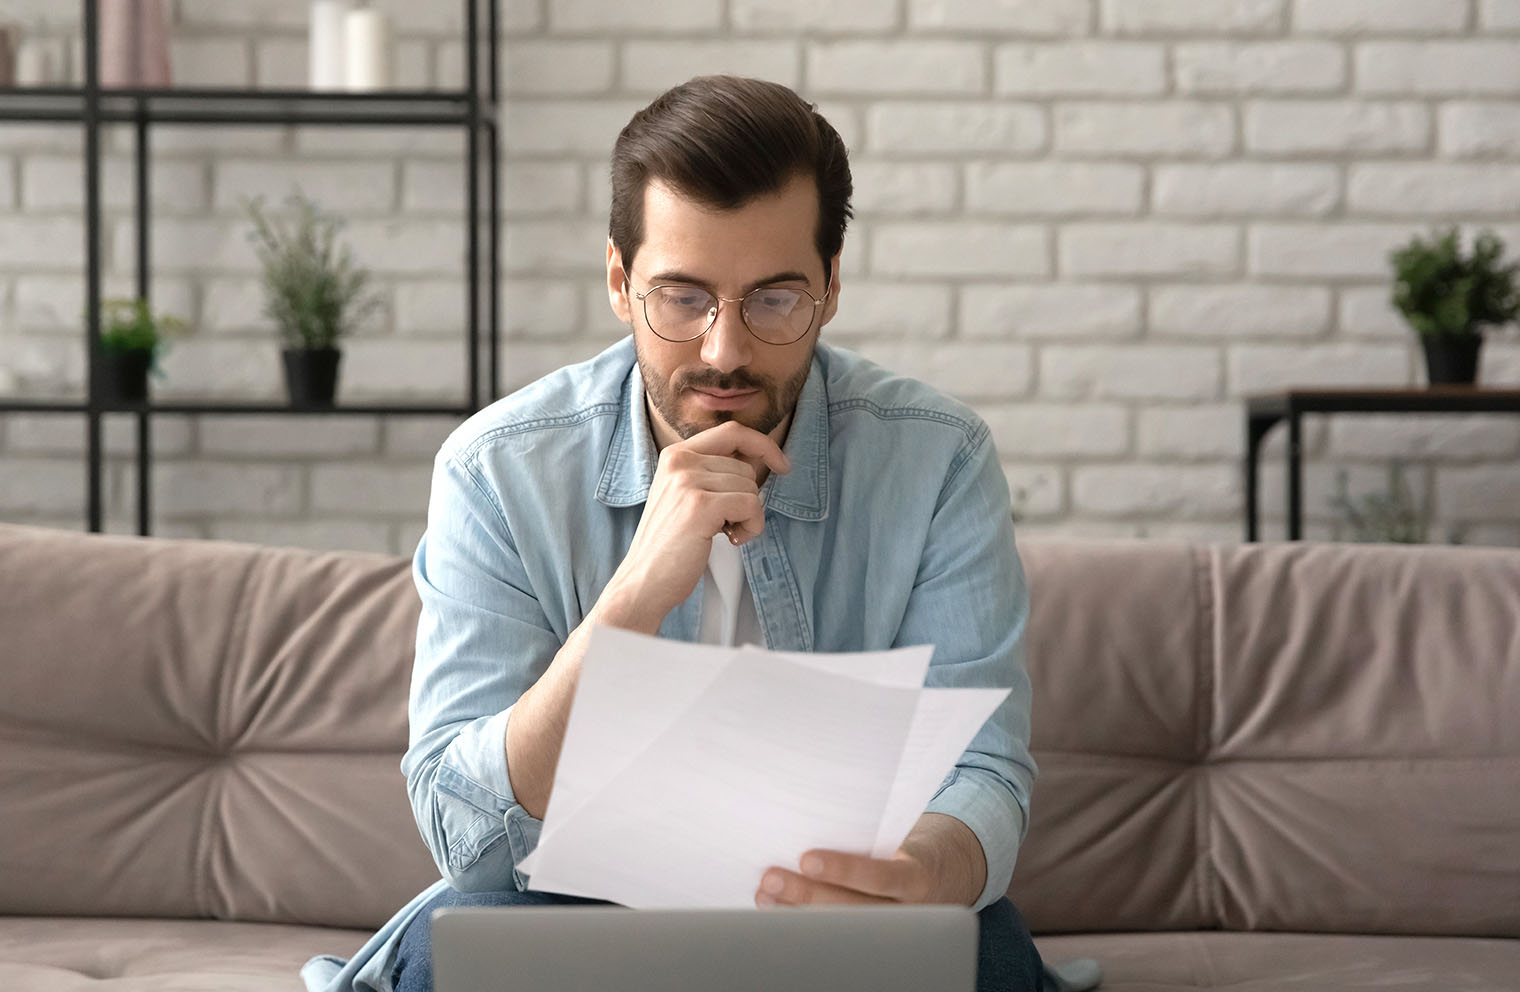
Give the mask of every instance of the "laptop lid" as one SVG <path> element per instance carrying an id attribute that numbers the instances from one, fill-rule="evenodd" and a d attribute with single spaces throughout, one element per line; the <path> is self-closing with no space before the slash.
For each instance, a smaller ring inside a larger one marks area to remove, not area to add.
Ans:
<path id="1" fill-rule="evenodd" d="M 809 992 L 974 992 L 979 923 L 968 906 L 794 907 L 770 910 L 642 910 L 597 906 L 553 906 L 549 907 L 460 907 L 435 910 L 431 932 L 435 992 Z"/>

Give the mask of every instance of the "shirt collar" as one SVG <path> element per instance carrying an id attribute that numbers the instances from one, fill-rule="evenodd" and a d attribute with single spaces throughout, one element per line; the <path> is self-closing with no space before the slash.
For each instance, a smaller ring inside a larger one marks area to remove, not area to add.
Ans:
<path id="1" fill-rule="evenodd" d="M 815 350 L 806 381 L 799 396 L 784 449 L 791 462 L 793 471 L 784 475 L 771 473 L 760 492 L 766 507 L 798 520 L 813 521 L 825 519 L 829 514 L 828 401 L 821 362 Z M 649 426 L 643 377 L 636 361 L 624 382 L 619 413 L 595 498 L 607 506 L 624 507 L 646 502 L 657 465 L 658 451 Z"/>

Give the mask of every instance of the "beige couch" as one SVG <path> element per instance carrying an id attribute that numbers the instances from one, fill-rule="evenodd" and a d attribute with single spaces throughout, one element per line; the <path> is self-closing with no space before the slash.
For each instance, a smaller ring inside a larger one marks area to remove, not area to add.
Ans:
<path id="1" fill-rule="evenodd" d="M 1023 549 L 1035 601 L 1029 652 L 1035 687 L 1036 816 L 1010 890 L 1050 958 L 1098 957 L 1109 989 L 1520 989 L 1520 552 L 1299 545 L 1225 548 L 1115 544 L 1034 544 Z M 99 537 L 0 525 L 0 915 L 0 990 L 296 990 L 299 964 L 321 951 L 348 955 L 396 908 L 438 876 L 413 824 L 397 763 L 406 741 L 405 703 L 417 607 L 406 560 L 367 554 L 320 554 L 228 544 Z"/>

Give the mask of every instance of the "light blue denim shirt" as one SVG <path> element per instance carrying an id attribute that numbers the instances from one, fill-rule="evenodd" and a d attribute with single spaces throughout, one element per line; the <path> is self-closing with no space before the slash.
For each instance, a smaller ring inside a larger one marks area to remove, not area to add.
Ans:
<path id="1" fill-rule="evenodd" d="M 528 877 L 515 866 L 537 842 L 541 823 L 514 801 L 504 753 L 504 732 L 514 702 L 541 675 L 608 583 L 631 543 L 658 463 L 632 340 L 627 337 L 587 362 L 562 369 L 476 413 L 450 436 L 436 457 L 426 531 L 414 555 L 413 574 L 422 602 L 409 706 L 410 746 L 401 762 L 417 824 L 444 878 L 410 902 L 350 960 L 316 957 L 302 970 L 309 989 L 388 991 L 398 938 L 414 914 L 446 884 L 462 891 L 525 889 Z M 777 650 L 838 652 L 933 644 L 927 686 L 1011 688 L 1012 692 L 975 736 L 926 809 L 960 818 L 975 833 L 986 856 L 987 880 L 975 910 L 1004 895 L 1025 830 L 1036 767 L 1029 753 L 1030 689 L 1023 655 L 1029 596 L 1014 542 L 1008 488 L 986 426 L 969 408 L 913 379 L 897 376 L 849 351 L 819 343 L 784 445 L 793 471 L 769 476 L 762 488 L 765 532 L 742 548 L 745 573 L 768 646 Z M 699 639 L 702 584 L 662 624 L 660 636 L 687 641 Z"/>

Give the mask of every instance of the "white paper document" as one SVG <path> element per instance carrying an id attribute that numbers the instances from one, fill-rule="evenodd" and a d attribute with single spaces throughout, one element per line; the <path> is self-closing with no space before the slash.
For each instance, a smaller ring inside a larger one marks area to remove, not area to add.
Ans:
<path id="1" fill-rule="evenodd" d="M 537 848 L 517 866 L 529 875 L 532 889 L 604 899 L 636 908 L 752 907 L 761 875 L 771 865 L 795 869 L 804 851 L 820 848 L 889 857 L 899 846 L 954 763 L 1009 689 L 923 689 L 932 647 L 840 654 L 803 654 L 674 642 L 600 626 L 592 630 Z"/>

